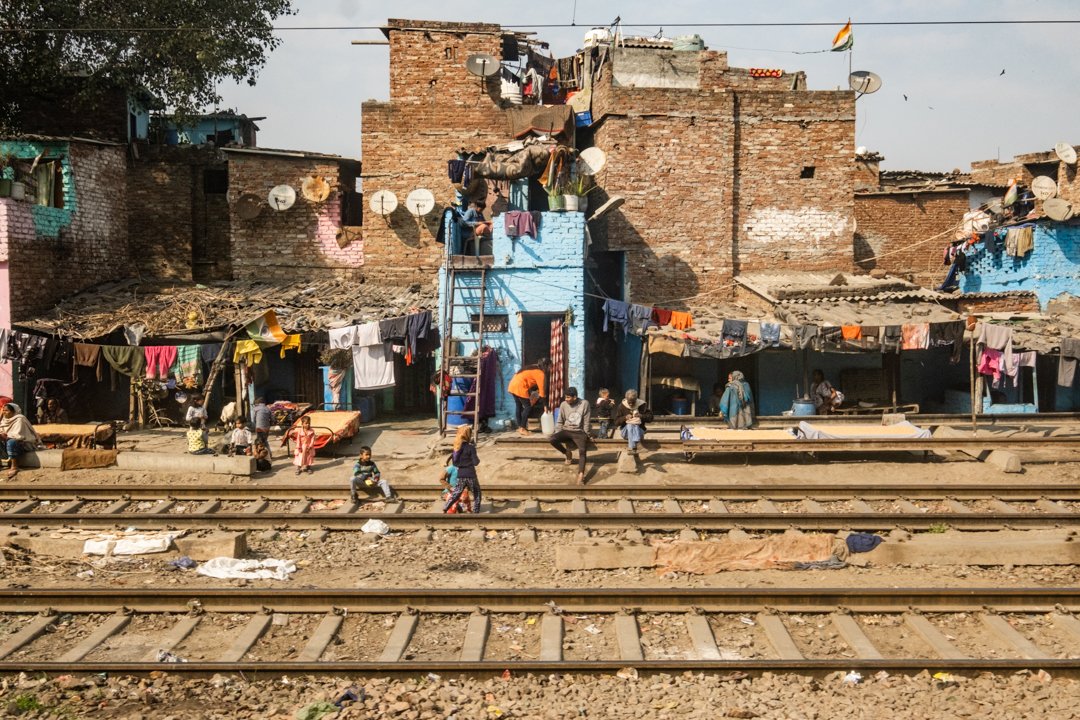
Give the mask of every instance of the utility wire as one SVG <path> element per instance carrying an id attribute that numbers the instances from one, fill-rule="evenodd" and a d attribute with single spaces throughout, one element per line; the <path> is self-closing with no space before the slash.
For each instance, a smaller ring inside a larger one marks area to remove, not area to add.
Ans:
<path id="1" fill-rule="evenodd" d="M 972 26 L 999 25 L 1080 25 L 1080 19 L 1046 19 L 980 20 L 919 20 L 897 21 L 866 21 L 852 22 L 852 27 L 947 26 L 965 25 Z M 835 27 L 842 22 L 838 21 L 788 22 L 752 22 L 682 23 L 666 21 L 660 23 L 622 23 L 622 27 L 645 28 L 666 27 L 693 28 Z M 12 27 L 0 27 L 0 33 L 139 32 L 174 32 L 189 31 L 200 32 L 215 29 L 211 27 L 190 27 L 67 27 L 61 28 L 39 27 L 22 28 Z M 344 31 L 385 30 L 386 26 L 323 25 L 319 26 L 273 26 L 272 30 L 281 32 L 300 31 Z M 610 22 L 594 23 L 508 24 L 507 28 L 532 29 L 549 29 L 591 27 L 608 27 Z M 416 28 L 427 29 L 433 32 L 439 32 L 440 28 Z"/>

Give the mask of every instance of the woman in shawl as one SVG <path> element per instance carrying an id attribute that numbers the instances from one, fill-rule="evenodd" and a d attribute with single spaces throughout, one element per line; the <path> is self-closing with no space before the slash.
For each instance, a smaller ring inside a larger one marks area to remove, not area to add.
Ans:
<path id="1" fill-rule="evenodd" d="M 315 455 L 315 446 L 316 434 L 311 425 L 310 416 L 301 416 L 300 427 L 294 430 L 293 437 L 296 443 L 293 462 L 296 467 L 297 476 L 303 471 L 311 474 Z"/>
<path id="2" fill-rule="evenodd" d="M 29 420 L 23 415 L 20 407 L 12 402 L 5 404 L 0 414 L 0 453 L 8 463 L 7 477 L 14 477 L 18 471 L 18 456 L 41 445 L 41 440 Z"/>
<path id="3" fill-rule="evenodd" d="M 731 429 L 749 429 L 754 423 L 753 398 L 749 383 L 745 379 L 744 374 L 740 371 L 734 371 L 728 374 L 728 380 L 720 404 L 720 413 Z"/>
<path id="4" fill-rule="evenodd" d="M 616 406 L 613 421 L 616 427 L 620 428 L 621 437 L 628 442 L 629 452 L 635 456 L 638 452 L 638 445 L 642 442 L 647 428 L 645 424 L 653 420 L 653 414 L 644 401 L 639 399 L 637 390 L 627 390 L 624 396 L 624 400 Z"/>

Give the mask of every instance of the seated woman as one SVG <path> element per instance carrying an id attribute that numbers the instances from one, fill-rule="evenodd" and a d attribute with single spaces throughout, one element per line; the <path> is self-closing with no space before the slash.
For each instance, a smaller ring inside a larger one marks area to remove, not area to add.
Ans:
<path id="1" fill-rule="evenodd" d="M 20 407 L 12 402 L 5 404 L 0 414 L 0 459 L 7 460 L 8 467 L 7 477 L 12 479 L 18 472 L 18 458 L 26 452 L 41 446 L 41 440 L 29 420 L 23 415 Z"/>

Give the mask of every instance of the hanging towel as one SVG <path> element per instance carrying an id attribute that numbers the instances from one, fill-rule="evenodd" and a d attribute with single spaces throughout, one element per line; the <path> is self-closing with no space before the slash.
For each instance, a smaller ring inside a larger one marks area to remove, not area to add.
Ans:
<path id="1" fill-rule="evenodd" d="M 146 377 L 149 379 L 159 379 L 163 380 L 167 378 L 169 371 L 177 357 L 177 348 L 174 346 L 147 346 L 143 348 L 145 354 L 146 364 Z"/>
<path id="2" fill-rule="evenodd" d="M 690 313 L 677 311 L 672 311 L 671 316 L 671 326 L 673 329 L 682 330 L 693 327 L 693 319 Z"/>
<path id="3" fill-rule="evenodd" d="M 236 341 L 234 348 L 233 363 L 242 363 L 248 366 L 257 365 L 261 363 L 263 358 L 263 351 L 256 341 L 248 339 Z"/>
<path id="4" fill-rule="evenodd" d="M 617 325 L 621 327 L 624 333 L 627 333 L 627 327 L 630 320 L 629 314 L 630 308 L 630 304 L 612 299 L 608 299 L 604 303 L 602 307 L 604 314 L 604 320 L 603 331 L 607 332 L 610 327 Z"/>
<path id="5" fill-rule="evenodd" d="M 1077 362 L 1080 357 L 1080 339 L 1068 338 L 1062 338 L 1060 346 L 1060 353 L 1057 385 L 1065 387 L 1071 387 L 1074 381 Z"/>
<path id="6" fill-rule="evenodd" d="M 929 323 L 914 323 L 901 325 L 902 340 L 901 345 L 901 350 L 920 350 L 928 348 L 929 336 Z"/>
<path id="7" fill-rule="evenodd" d="M 964 333 L 966 324 L 963 320 L 941 323 L 931 323 L 929 334 L 929 347 L 941 347 L 952 346 L 952 351 L 949 361 L 954 364 L 958 363 L 962 354 Z"/>
<path id="8" fill-rule="evenodd" d="M 635 334 L 642 335 L 646 333 L 651 322 L 653 308 L 636 304 L 631 304 L 629 313 L 630 318 Z"/>
<path id="9" fill-rule="evenodd" d="M 841 333 L 844 340 L 853 341 L 861 340 L 863 335 L 861 326 L 855 325 L 841 326 Z"/>
<path id="10" fill-rule="evenodd" d="M 794 340 L 796 348 L 802 350 L 808 349 L 816 342 L 819 335 L 819 327 L 813 324 L 795 326 L 794 331 Z"/>
<path id="11" fill-rule="evenodd" d="M 194 378 L 196 383 L 200 383 L 202 379 L 202 375 L 201 358 L 202 350 L 200 345 L 183 345 L 177 347 L 177 366 L 178 378 Z"/>
<path id="12" fill-rule="evenodd" d="M 653 308 L 652 320 L 656 323 L 658 327 L 663 327 L 668 325 L 671 323 L 672 315 L 672 311 L 670 310 L 659 308 Z"/>
<path id="13" fill-rule="evenodd" d="M 103 360 L 101 354 L 101 346 L 81 343 L 74 343 L 74 356 L 72 381 L 78 380 L 78 367 L 91 367 L 95 368 L 96 379 L 99 382 L 103 380 Z"/>
<path id="14" fill-rule="evenodd" d="M 112 368 L 121 374 L 131 377 L 142 377 L 146 366 L 145 355 L 142 347 L 134 346 L 102 346 L 102 355 Z"/>
<path id="15" fill-rule="evenodd" d="M 503 214 L 505 232 L 508 237 L 513 238 L 527 235 L 535 239 L 538 234 L 538 223 L 536 223 L 533 213 L 526 211 L 509 211 Z"/>
<path id="16" fill-rule="evenodd" d="M 1010 372 L 1013 365 L 1013 331 L 1011 327 L 993 324 L 984 322 L 978 327 L 977 348 L 989 347 L 1003 352 L 1003 368 L 1006 372 Z"/>
<path id="17" fill-rule="evenodd" d="M 393 355 L 388 344 L 382 342 L 373 345 L 363 346 L 351 346 L 354 375 L 354 388 L 361 390 L 372 390 L 393 387 L 395 383 Z"/>
<path id="18" fill-rule="evenodd" d="M 899 353 L 901 347 L 903 335 L 901 326 L 897 325 L 891 326 L 883 326 L 881 333 L 881 349 L 882 353 Z"/>
<path id="19" fill-rule="evenodd" d="M 356 344 L 355 339 L 356 330 L 357 326 L 354 325 L 341 328 L 331 329 L 328 331 L 330 348 L 335 349 L 346 349 Z"/>

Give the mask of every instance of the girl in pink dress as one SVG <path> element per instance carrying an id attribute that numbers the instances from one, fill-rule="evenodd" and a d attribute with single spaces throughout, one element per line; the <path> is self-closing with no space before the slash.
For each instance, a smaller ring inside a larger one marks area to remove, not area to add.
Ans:
<path id="1" fill-rule="evenodd" d="M 300 427 L 294 431 L 295 446 L 293 463 L 296 467 L 297 476 L 303 471 L 312 473 L 312 466 L 315 456 L 315 446 L 316 432 L 312 429 L 309 416 L 302 416 Z"/>

